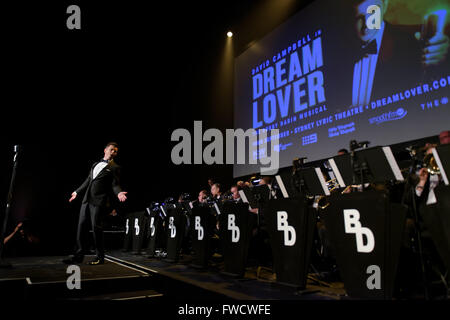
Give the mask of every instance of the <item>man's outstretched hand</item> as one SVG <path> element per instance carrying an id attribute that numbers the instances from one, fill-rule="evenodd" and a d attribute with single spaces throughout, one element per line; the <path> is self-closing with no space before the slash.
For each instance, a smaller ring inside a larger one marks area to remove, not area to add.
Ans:
<path id="1" fill-rule="evenodd" d="M 120 202 L 124 202 L 127 198 L 126 196 L 127 192 L 121 192 L 118 194 L 118 198 Z"/>
<path id="2" fill-rule="evenodd" d="M 17 232 L 23 224 L 21 221 L 16 227 L 14 231 L 15 232 Z"/>
<path id="3" fill-rule="evenodd" d="M 74 191 L 71 195 L 71 199 L 70 197 L 69 202 L 71 202 L 77 197 L 77 193 L 75 192 Z"/>

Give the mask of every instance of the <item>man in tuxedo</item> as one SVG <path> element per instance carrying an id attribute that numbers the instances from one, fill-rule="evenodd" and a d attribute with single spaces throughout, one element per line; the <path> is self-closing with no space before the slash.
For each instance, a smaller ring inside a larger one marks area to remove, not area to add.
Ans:
<path id="1" fill-rule="evenodd" d="M 222 193 L 221 187 L 222 188 L 220 183 L 213 183 L 211 186 L 211 192 L 212 198 L 220 203 L 221 202 L 224 200 Z"/>
<path id="2" fill-rule="evenodd" d="M 421 168 L 418 174 L 419 180 L 415 188 L 416 194 L 418 198 L 419 203 L 422 203 L 426 201 L 426 204 L 431 204 L 436 203 L 437 200 L 434 193 L 434 189 L 440 184 L 442 180 L 442 176 L 437 174 L 429 174 L 428 170 L 424 167 L 425 168 Z M 439 134 L 440 145 L 450 144 L 450 131 L 444 131 Z M 437 146 L 432 144 L 427 143 L 425 147 L 425 155 L 432 155 L 432 149 Z"/>
<path id="3" fill-rule="evenodd" d="M 416 86 L 433 76 L 435 70 L 439 76 L 448 64 L 446 59 L 449 47 L 449 37 L 442 33 L 428 34 L 420 34 L 418 26 L 408 26 L 392 25 L 383 19 L 389 7 L 389 0 L 351 0 L 339 3 L 340 17 L 342 26 L 339 30 L 344 48 L 341 48 L 341 62 L 334 72 L 338 78 L 332 82 L 341 84 L 329 90 L 333 100 L 344 106 L 364 106 L 373 101 Z M 365 22 L 372 13 L 367 13 L 367 8 L 373 5 L 380 7 L 380 28 L 369 29 Z"/>
<path id="4" fill-rule="evenodd" d="M 104 264 L 104 253 L 103 234 L 102 219 L 109 213 L 108 208 L 111 199 L 110 197 L 113 193 L 121 203 L 127 199 L 126 194 L 128 193 L 123 191 L 120 185 L 120 168 L 113 160 L 116 156 L 118 152 L 118 144 L 114 142 L 109 142 L 104 149 L 104 157 L 93 165 L 88 176 L 81 186 L 73 192 L 68 202 L 72 202 L 80 194 L 84 193 L 80 212 L 77 235 L 77 249 L 75 255 L 63 262 L 69 264 L 80 263 L 83 261 L 85 250 L 84 235 L 85 229 L 85 225 L 89 216 L 91 220 L 96 250 L 96 258 L 88 263 L 92 265 Z"/>
<path id="5" fill-rule="evenodd" d="M 230 189 L 230 191 L 232 195 L 232 199 L 236 202 L 242 202 L 242 200 L 239 193 L 239 189 L 238 185 L 233 185 Z"/>

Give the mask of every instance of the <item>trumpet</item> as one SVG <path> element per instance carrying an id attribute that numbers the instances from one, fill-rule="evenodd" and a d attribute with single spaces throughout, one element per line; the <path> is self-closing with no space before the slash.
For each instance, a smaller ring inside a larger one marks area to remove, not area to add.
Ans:
<path id="1" fill-rule="evenodd" d="M 439 166 L 438 166 L 433 154 L 428 154 L 424 157 L 423 164 L 423 168 L 426 168 L 428 172 L 429 173 L 435 175 L 439 175 L 441 174 Z"/>
<path id="2" fill-rule="evenodd" d="M 327 181 L 326 180 L 326 184 L 330 192 L 335 190 L 335 189 L 340 187 L 338 182 L 336 178 L 332 179 L 331 179 Z"/>
<path id="3" fill-rule="evenodd" d="M 326 183 L 330 192 L 334 191 L 336 189 L 340 188 L 340 187 L 339 183 L 338 183 L 336 178 L 326 181 Z M 341 191 L 341 194 L 343 194 L 347 193 L 350 188 L 358 188 L 358 185 L 348 185 L 345 189 Z"/>
<path id="4" fill-rule="evenodd" d="M 323 195 L 319 197 L 316 200 L 317 207 L 323 210 L 323 209 L 327 208 L 330 204 L 329 200 L 328 202 L 327 196 Z"/>
<path id="5" fill-rule="evenodd" d="M 316 204 L 318 208 L 322 209 L 322 210 L 328 207 L 330 204 L 328 201 L 327 196 L 323 195 L 322 195 L 315 200 L 315 204 Z M 340 186 L 336 178 L 335 178 L 327 181 L 326 180 L 326 184 L 327 186 L 329 191 L 332 192 L 339 188 Z"/>

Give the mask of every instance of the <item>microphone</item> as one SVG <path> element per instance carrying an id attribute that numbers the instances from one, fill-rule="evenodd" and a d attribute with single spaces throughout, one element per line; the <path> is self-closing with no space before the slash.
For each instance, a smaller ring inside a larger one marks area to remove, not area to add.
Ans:
<path id="1" fill-rule="evenodd" d="M 364 141 L 358 142 L 355 140 L 351 140 L 350 143 L 350 150 L 353 151 L 360 148 L 367 148 L 367 147 L 370 143 L 370 141 Z"/>
<path id="2" fill-rule="evenodd" d="M 19 152 L 21 149 L 20 145 L 14 145 L 13 151 L 14 149 L 14 155 L 13 162 L 16 163 L 18 154 L 19 154 Z"/>
<path id="3" fill-rule="evenodd" d="M 304 163 L 307 158 L 308 157 L 301 157 L 299 158 L 295 158 L 293 161 L 293 167 L 296 169 L 301 169 L 299 168 L 303 167 Z"/>
<path id="4" fill-rule="evenodd" d="M 414 155 L 419 151 L 420 147 L 420 146 L 416 144 L 417 145 L 411 145 L 405 148 L 405 150 L 407 150 L 410 154 Z"/>
<path id="5" fill-rule="evenodd" d="M 364 148 L 367 148 L 370 143 L 370 141 L 363 141 L 359 143 L 360 146 Z"/>

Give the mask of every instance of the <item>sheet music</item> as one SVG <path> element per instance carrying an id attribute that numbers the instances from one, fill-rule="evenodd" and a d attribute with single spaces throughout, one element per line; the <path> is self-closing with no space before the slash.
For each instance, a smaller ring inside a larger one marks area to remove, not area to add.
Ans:
<path id="1" fill-rule="evenodd" d="M 289 198 L 289 196 L 284 184 L 280 176 L 279 175 L 275 175 L 277 176 L 275 177 L 278 184 L 278 186 L 279 186 L 284 198 Z"/>
<path id="2" fill-rule="evenodd" d="M 390 147 L 384 147 L 382 148 L 394 175 L 397 181 L 404 181 L 404 179 L 397 162 L 396 161 Z"/>
<path id="3" fill-rule="evenodd" d="M 449 182 L 448 177 L 445 171 L 438 153 L 435 147 L 432 149 L 433 155 L 440 170 L 441 174 L 441 175 L 445 184 L 445 185 L 449 185 Z"/>
<path id="4" fill-rule="evenodd" d="M 251 207 L 247 198 L 244 191 L 243 190 L 239 190 L 239 193 L 241 198 L 243 202 L 249 204 L 249 208 L 252 210 L 253 208 Z"/>
<path id="5" fill-rule="evenodd" d="M 346 186 L 341 174 L 333 158 L 329 159 L 329 161 L 332 168 L 334 174 L 340 187 L 344 187 Z"/>
<path id="6" fill-rule="evenodd" d="M 330 191 L 329 190 L 325 180 L 321 171 L 320 168 L 315 168 L 315 171 L 317 175 L 322 187 L 324 192 L 326 196 L 330 195 Z"/>

